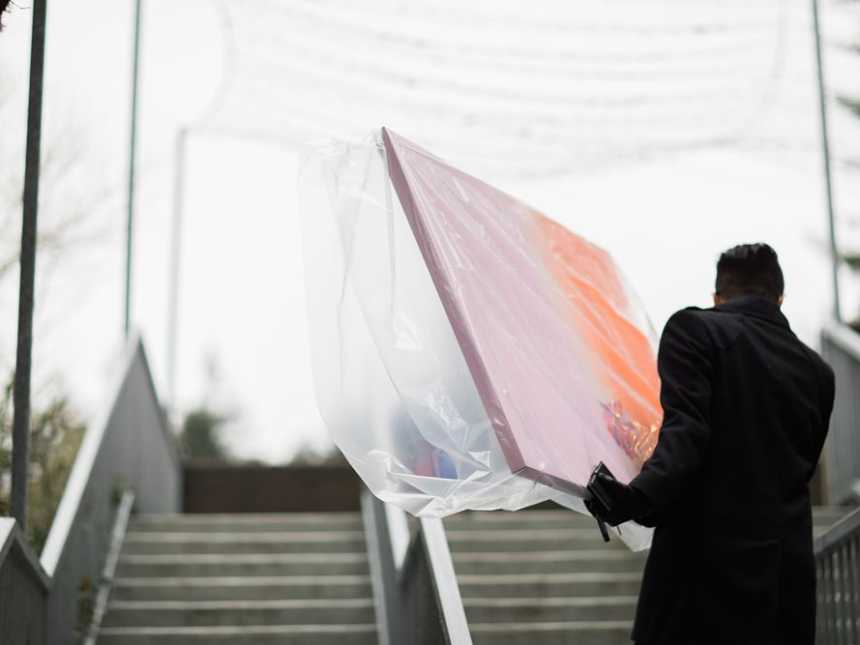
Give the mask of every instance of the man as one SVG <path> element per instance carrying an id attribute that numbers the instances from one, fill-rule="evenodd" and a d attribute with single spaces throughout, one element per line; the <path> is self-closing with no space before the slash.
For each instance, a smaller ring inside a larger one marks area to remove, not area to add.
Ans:
<path id="1" fill-rule="evenodd" d="M 656 528 L 643 579 L 632 638 L 638 645 L 813 645 L 815 628 L 815 579 L 809 487 L 825 438 L 834 398 L 833 370 L 795 336 L 780 309 L 783 298 L 783 276 L 775 251 L 767 244 L 747 244 L 728 249 L 718 260 L 713 309 L 687 308 L 671 316 L 661 338 L 658 359 L 664 420 L 655 451 L 628 487 L 605 476 L 597 483 L 610 494 L 608 508 L 591 497 L 587 502 L 594 514 L 613 525 L 632 519 Z"/>

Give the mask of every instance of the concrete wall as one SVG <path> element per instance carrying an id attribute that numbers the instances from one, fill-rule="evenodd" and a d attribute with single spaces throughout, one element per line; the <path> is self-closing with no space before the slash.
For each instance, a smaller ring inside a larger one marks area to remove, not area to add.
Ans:
<path id="1" fill-rule="evenodd" d="M 359 511 L 360 480 L 350 467 L 265 467 L 191 462 L 184 465 L 184 493 L 183 510 L 187 513 L 250 513 Z"/>

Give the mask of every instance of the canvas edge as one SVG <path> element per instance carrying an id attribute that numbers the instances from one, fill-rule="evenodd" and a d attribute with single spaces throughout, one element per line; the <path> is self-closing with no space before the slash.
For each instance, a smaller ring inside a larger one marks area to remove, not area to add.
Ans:
<path id="1" fill-rule="evenodd" d="M 514 436 L 500 400 L 484 363 L 477 349 L 476 343 L 468 329 L 456 321 L 462 317 L 458 304 L 453 298 L 446 296 L 450 287 L 445 278 L 431 268 L 441 266 L 431 245 L 427 243 L 428 235 L 419 214 L 419 210 L 412 196 L 411 187 L 391 135 L 402 138 L 383 126 L 382 135 L 389 175 L 423 258 L 428 267 L 431 278 L 475 384 L 483 405 L 512 473 L 518 474 L 530 469 L 526 463 Z"/>

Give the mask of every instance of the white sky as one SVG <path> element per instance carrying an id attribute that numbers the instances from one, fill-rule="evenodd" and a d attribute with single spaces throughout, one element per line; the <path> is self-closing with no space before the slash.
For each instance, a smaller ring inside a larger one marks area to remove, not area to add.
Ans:
<path id="1" fill-rule="evenodd" d="M 707 305 L 717 253 L 736 242 L 766 240 L 780 251 L 787 282 L 786 312 L 800 336 L 813 345 L 830 304 L 823 189 L 815 140 L 817 129 L 811 44 L 803 22 L 806 2 L 790 2 L 779 93 L 748 124 L 749 139 L 742 144 L 636 158 L 616 145 L 651 134 L 652 113 L 637 127 L 633 119 L 583 124 L 605 109 L 573 113 L 558 126 L 545 106 L 604 94 L 588 64 L 564 88 L 534 77 L 523 90 L 504 86 L 519 60 L 504 49 L 512 38 L 521 50 L 549 51 L 548 66 L 563 63 L 571 42 L 593 50 L 595 43 L 560 30 L 546 39 L 536 27 L 511 31 L 511 18 L 525 6 L 513 1 L 469 7 L 493 19 L 472 43 L 502 56 L 506 65 L 475 78 L 447 67 L 469 26 L 447 18 L 457 28 L 438 33 L 427 27 L 431 6 L 387 0 L 363 17 L 338 0 L 318 4 L 328 26 L 315 45 L 305 22 L 275 20 L 284 6 L 310 19 L 311 5 L 297 0 L 262 0 L 241 5 L 205 0 L 145 0 L 133 318 L 143 333 L 158 386 L 165 385 L 165 339 L 174 137 L 180 123 L 199 123 L 231 72 L 238 77 L 211 124 L 248 129 L 275 129 L 295 140 L 368 131 L 385 124 L 520 197 L 612 252 L 642 297 L 658 331 L 672 311 L 690 304 Z M 216 356 L 220 378 L 214 401 L 239 413 L 227 437 L 238 454 L 278 462 L 302 443 L 328 444 L 313 396 L 305 312 L 296 186 L 299 148 L 234 137 L 193 135 L 189 145 L 179 367 L 179 404 L 184 409 L 202 401 L 207 391 L 206 356 Z M 75 122 L 87 143 L 77 184 L 111 192 L 98 219 L 106 232 L 99 241 L 63 256 L 56 265 L 40 257 L 36 382 L 60 381 L 87 417 L 99 406 L 121 337 L 123 239 L 132 1 L 50 2 L 49 12 L 45 117 L 48 133 Z M 10 120 L 0 128 L 0 160 L 23 144 L 30 10 L 25 6 L 5 17 L 7 28 L 0 36 L 0 94 L 14 92 Z M 625 28 L 609 32 L 618 51 L 642 51 L 642 41 L 659 49 L 661 34 L 636 32 L 656 19 L 631 9 L 644 3 L 551 3 L 540 18 L 544 25 L 588 19 Z M 412 70 L 417 80 L 400 94 L 389 88 L 417 62 L 377 73 L 403 33 L 430 42 L 427 63 Z M 0 354 L 4 368 L 14 363 L 15 277 L 0 286 Z M 677 23 L 717 6 L 741 32 L 750 18 L 743 3 L 659 1 L 657 8 L 686 6 L 685 12 L 667 12 Z M 842 214 L 860 216 L 858 177 L 840 169 L 835 180 Z M 682 130 L 687 137 L 733 119 L 718 101 L 704 122 Z M 491 98 L 510 89 L 520 111 L 509 120 L 493 121 L 500 104 Z M 342 41 L 332 15 L 357 30 L 377 30 L 366 43 Z M 838 61 L 827 69 L 835 86 L 860 77 L 851 62 Z M 834 119 L 838 152 L 859 141 L 849 121 Z M 571 169 L 542 178 L 526 176 L 548 158 Z M 481 154 L 510 129 L 510 156 Z M 240 55 L 225 54 L 224 17 L 229 17 Z M 326 74 L 321 76 L 303 48 L 325 50 Z M 772 57 L 746 60 L 743 67 L 771 74 Z M 17 243 L 19 230 L 3 230 L 3 244 Z M 487 83 L 484 94 L 468 92 L 478 82 Z M 467 128 L 476 110 L 487 118 Z M 856 299 L 848 299 L 845 312 L 856 311 Z M 763 94 L 754 84 L 749 102 Z M 368 74 L 361 87 L 355 85 L 359 73 Z M 784 147 L 764 146 L 765 138 Z M 537 135 L 521 133 L 533 125 Z"/>

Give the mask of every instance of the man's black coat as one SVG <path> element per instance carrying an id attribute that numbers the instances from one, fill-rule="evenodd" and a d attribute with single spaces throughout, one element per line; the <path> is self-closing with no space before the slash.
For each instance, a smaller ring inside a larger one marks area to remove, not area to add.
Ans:
<path id="1" fill-rule="evenodd" d="M 814 644 L 815 592 L 811 512 L 808 488 L 825 439 L 834 396 L 833 371 L 794 335 L 777 304 L 763 298 L 744 296 L 709 310 L 690 308 L 678 312 L 668 321 L 661 339 L 658 360 L 664 421 L 655 451 L 631 485 L 648 499 L 655 512 L 645 522 L 656 526 L 642 585 L 632 639 L 641 645 L 810 645 Z"/>

